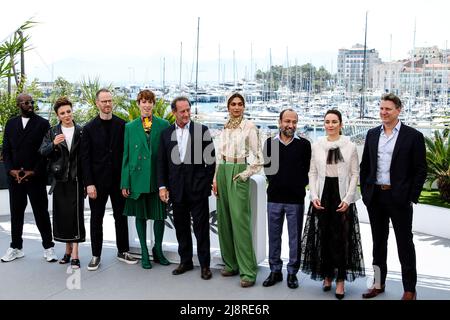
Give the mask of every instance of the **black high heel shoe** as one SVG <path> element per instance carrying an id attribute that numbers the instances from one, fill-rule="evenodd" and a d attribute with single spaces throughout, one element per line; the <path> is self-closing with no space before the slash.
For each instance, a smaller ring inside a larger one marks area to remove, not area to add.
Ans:
<path id="1" fill-rule="evenodd" d="M 331 290 L 331 280 L 329 285 L 325 285 L 325 280 L 324 280 L 322 288 L 324 292 L 327 292 Z"/>
<path id="2" fill-rule="evenodd" d="M 68 254 L 66 252 L 61 260 L 59 260 L 59 264 L 66 264 L 70 262 L 71 258 L 71 254 Z"/>
<path id="3" fill-rule="evenodd" d="M 162 253 L 162 249 L 161 252 L 158 252 L 154 246 L 152 249 L 153 261 L 162 265 L 170 265 L 170 262 L 166 259 Z"/>
<path id="4" fill-rule="evenodd" d="M 335 292 L 335 295 L 337 299 L 342 300 L 344 298 L 345 294 L 345 288 L 343 288 L 343 292 L 342 294 Z"/>
<path id="5" fill-rule="evenodd" d="M 335 295 L 337 299 L 342 300 L 344 298 L 345 294 L 345 292 L 341 294 L 335 293 Z"/>

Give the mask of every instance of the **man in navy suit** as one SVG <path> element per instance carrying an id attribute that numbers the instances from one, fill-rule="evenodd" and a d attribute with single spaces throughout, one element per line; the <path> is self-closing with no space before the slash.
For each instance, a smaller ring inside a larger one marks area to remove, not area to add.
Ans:
<path id="1" fill-rule="evenodd" d="M 191 121 L 191 103 L 186 97 L 179 97 L 174 99 L 171 105 L 172 111 L 176 118 L 176 123 L 164 130 L 161 135 L 161 141 L 158 154 L 158 183 L 160 197 L 163 202 L 171 201 L 173 206 L 173 216 L 177 239 L 179 244 L 178 251 L 180 258 L 180 264 L 171 274 L 178 275 L 193 269 L 193 253 L 191 231 L 191 215 L 193 222 L 193 229 L 197 242 L 197 252 L 201 270 L 201 278 L 207 280 L 211 278 L 210 263 L 209 208 L 208 199 L 211 194 L 211 188 L 215 170 L 215 160 L 214 145 L 207 127 Z"/>
<path id="2" fill-rule="evenodd" d="M 11 219 L 11 231 L 12 241 L 5 255 L 1 258 L 1 262 L 9 262 L 25 256 L 22 250 L 23 243 L 22 234 L 23 234 L 24 214 L 27 204 L 27 195 L 30 200 L 37 227 L 41 235 L 44 249 L 44 258 L 49 262 L 58 261 L 53 248 L 51 225 L 48 209 L 48 201 L 46 189 L 46 161 L 38 151 L 44 137 L 50 127 L 48 121 L 34 113 L 34 101 L 30 95 L 21 93 L 17 97 L 17 105 L 21 112 L 19 116 L 10 119 L 5 126 L 3 145 L 3 157 L 8 178 Z"/>
<path id="3" fill-rule="evenodd" d="M 373 245 L 373 263 L 375 270 L 375 277 L 374 286 L 367 292 L 363 294 L 363 298 L 372 298 L 384 292 L 387 272 L 387 244 L 389 232 L 389 219 L 391 220 L 395 233 L 399 258 L 401 264 L 404 292 L 402 300 L 411 300 L 416 299 L 416 286 L 417 278 L 415 250 L 412 231 L 413 203 L 417 203 L 427 174 L 426 153 L 424 139 L 422 133 L 402 123 L 398 118 L 402 108 L 401 100 L 392 93 L 381 96 L 380 115 L 383 124 L 368 131 L 365 143 L 360 169 L 360 181 L 363 200 L 368 210 L 371 226 Z"/>

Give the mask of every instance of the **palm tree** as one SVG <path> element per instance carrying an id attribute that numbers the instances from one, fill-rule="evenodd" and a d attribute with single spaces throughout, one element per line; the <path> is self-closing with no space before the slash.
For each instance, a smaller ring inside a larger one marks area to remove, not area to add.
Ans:
<path id="1" fill-rule="evenodd" d="M 31 20 L 27 20 L 15 31 L 9 39 L 0 44 L 0 78 L 6 77 L 8 80 L 8 93 L 11 94 L 12 90 L 11 77 L 13 77 L 17 88 L 23 88 L 25 81 L 25 65 L 24 52 L 29 50 L 30 48 L 27 44 L 30 39 L 30 35 L 24 35 L 24 31 L 34 26 L 37 23 Z M 20 75 L 17 69 L 17 62 L 16 58 L 20 53 Z"/>
<path id="2" fill-rule="evenodd" d="M 175 121 L 175 117 L 172 112 L 169 111 L 168 108 L 170 104 L 162 98 L 156 100 L 156 102 L 152 110 L 152 114 L 153 114 L 160 118 L 167 120 L 172 125 Z M 136 101 L 131 99 L 126 107 L 122 107 L 121 110 L 116 110 L 115 114 L 128 122 L 140 117 L 140 111 Z"/>
<path id="3" fill-rule="evenodd" d="M 436 181 L 440 194 L 441 198 L 445 201 L 450 203 L 450 135 L 448 130 L 446 130 L 442 133 L 437 130 L 434 133 L 434 139 L 426 137 L 425 138 L 427 149 L 426 157 L 428 166 L 427 180 L 430 188 L 432 183 Z"/>

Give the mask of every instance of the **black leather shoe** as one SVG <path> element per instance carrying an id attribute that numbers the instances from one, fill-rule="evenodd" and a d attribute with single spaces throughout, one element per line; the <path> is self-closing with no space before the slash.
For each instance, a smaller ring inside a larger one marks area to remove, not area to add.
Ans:
<path id="1" fill-rule="evenodd" d="M 211 279 L 212 275 L 212 274 L 209 267 L 205 267 L 201 269 L 201 278 L 205 280 L 207 280 Z"/>
<path id="2" fill-rule="evenodd" d="M 269 276 L 267 278 L 263 283 L 264 288 L 265 287 L 269 287 L 272 286 L 278 282 L 280 282 L 283 280 L 283 276 L 281 272 L 271 272 Z"/>
<path id="3" fill-rule="evenodd" d="M 191 264 L 179 264 L 179 266 L 175 269 L 172 272 L 173 275 L 179 275 L 185 273 L 186 271 L 193 270 L 193 265 Z"/>
<path id="4" fill-rule="evenodd" d="M 288 287 L 292 289 L 298 288 L 298 280 L 295 274 L 288 274 L 287 283 Z"/>

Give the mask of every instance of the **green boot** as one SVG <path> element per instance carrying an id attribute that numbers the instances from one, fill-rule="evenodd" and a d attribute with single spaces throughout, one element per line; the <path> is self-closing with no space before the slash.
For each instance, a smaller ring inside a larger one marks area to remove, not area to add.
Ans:
<path id="1" fill-rule="evenodd" d="M 149 257 L 147 244 L 146 243 L 146 229 L 147 221 L 144 219 L 140 219 L 136 218 L 136 227 L 141 247 L 141 257 L 142 255 L 141 262 L 142 268 L 147 269 L 151 269 L 152 267 Z"/>
<path id="2" fill-rule="evenodd" d="M 154 224 L 155 243 L 152 251 L 153 257 L 153 261 L 162 265 L 168 265 L 171 263 L 164 257 L 163 253 L 162 248 L 162 243 L 164 232 L 165 225 L 164 224 L 164 220 L 156 220 L 155 219 Z"/>

